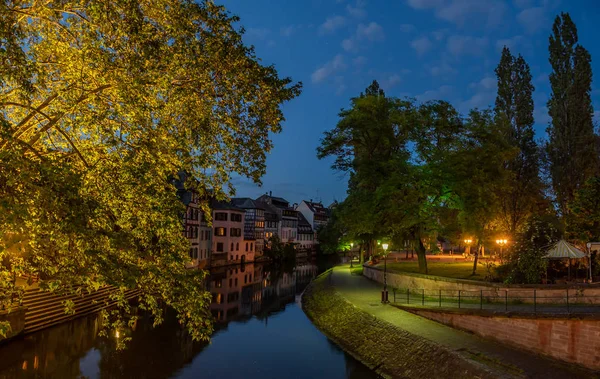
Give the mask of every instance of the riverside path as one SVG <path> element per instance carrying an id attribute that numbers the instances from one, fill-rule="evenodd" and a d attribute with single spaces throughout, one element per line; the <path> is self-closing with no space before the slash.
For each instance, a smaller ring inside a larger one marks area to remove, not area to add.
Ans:
<path id="1" fill-rule="evenodd" d="M 547 379 L 580 378 L 591 378 L 596 376 L 590 371 L 566 364 L 470 334 L 438 323 L 391 306 L 381 304 L 380 300 L 381 292 L 381 285 L 368 279 L 361 275 L 352 274 L 348 266 L 336 266 L 330 274 L 330 282 L 343 297 L 358 308 L 369 313 L 374 316 L 408 332 L 455 351 L 469 359 L 475 360 L 496 370 L 503 370 L 514 375 L 534 378 L 543 377 Z"/>

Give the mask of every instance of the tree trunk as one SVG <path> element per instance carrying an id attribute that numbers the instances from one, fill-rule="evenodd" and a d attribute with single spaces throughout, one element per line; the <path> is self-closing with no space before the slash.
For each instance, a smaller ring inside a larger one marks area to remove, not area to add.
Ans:
<path id="1" fill-rule="evenodd" d="M 473 268 L 472 275 L 475 275 L 476 273 L 477 266 L 478 260 L 479 252 L 482 246 L 479 242 L 475 253 L 474 260 L 474 264 Z"/>
<path id="2" fill-rule="evenodd" d="M 359 247 L 359 262 L 361 266 L 364 264 L 364 246 L 362 243 Z"/>
<path id="3" fill-rule="evenodd" d="M 417 249 L 417 253 L 419 266 L 419 272 L 424 274 L 428 274 L 427 264 L 426 257 L 426 250 L 424 246 L 420 237 L 418 239 Z"/>

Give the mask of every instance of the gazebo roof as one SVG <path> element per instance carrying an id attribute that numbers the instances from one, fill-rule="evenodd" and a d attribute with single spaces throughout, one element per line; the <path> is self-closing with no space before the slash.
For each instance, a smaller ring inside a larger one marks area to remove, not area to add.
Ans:
<path id="1" fill-rule="evenodd" d="M 549 259 L 559 259 L 570 258 L 579 259 L 588 255 L 573 245 L 564 240 L 560 240 L 548 251 L 544 258 Z"/>

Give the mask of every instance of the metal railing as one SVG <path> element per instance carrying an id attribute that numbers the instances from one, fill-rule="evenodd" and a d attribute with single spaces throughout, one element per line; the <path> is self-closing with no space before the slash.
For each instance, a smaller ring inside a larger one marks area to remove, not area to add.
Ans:
<path id="1" fill-rule="evenodd" d="M 600 295 L 588 295 L 577 289 L 551 290 L 551 291 L 532 289 L 498 290 L 429 290 L 414 288 L 391 288 L 390 301 L 400 305 L 413 305 L 432 308 L 450 308 L 493 311 L 506 313 L 507 312 L 538 314 L 600 314 Z"/>

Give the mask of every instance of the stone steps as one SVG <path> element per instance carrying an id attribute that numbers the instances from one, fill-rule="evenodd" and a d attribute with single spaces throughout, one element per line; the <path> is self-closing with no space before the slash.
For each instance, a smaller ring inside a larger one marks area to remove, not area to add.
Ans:
<path id="1" fill-rule="evenodd" d="M 105 286 L 94 292 L 81 295 L 60 295 L 48 292 L 41 291 L 38 289 L 26 291 L 23 301 L 23 306 L 27 307 L 27 311 L 25 315 L 25 324 L 24 333 L 31 333 L 80 317 L 97 312 L 104 308 L 108 308 L 116 305 L 117 301 L 109 299 L 110 294 L 115 292 L 116 288 L 109 286 Z M 65 314 L 65 307 L 63 301 L 70 300 L 74 302 L 75 306 L 75 314 Z M 126 291 L 125 295 L 127 299 L 131 299 L 139 295 L 142 291 L 135 289 Z"/>

